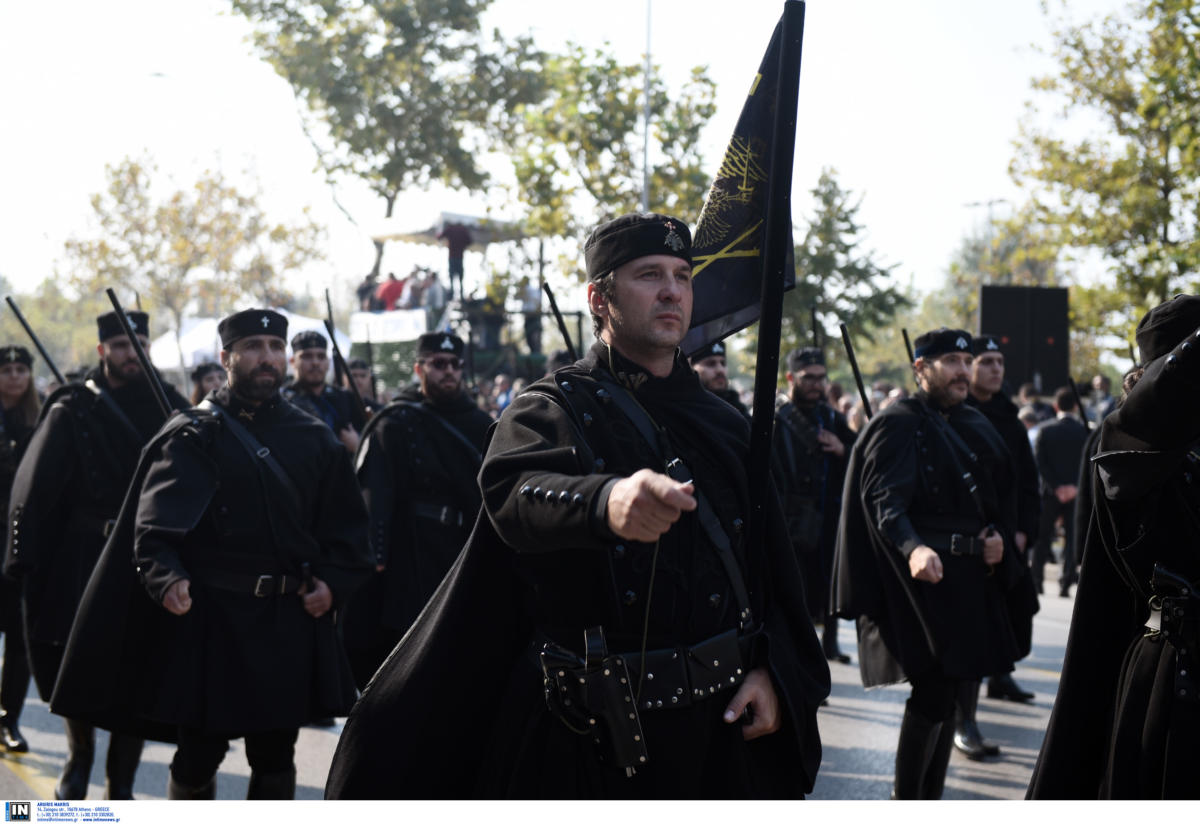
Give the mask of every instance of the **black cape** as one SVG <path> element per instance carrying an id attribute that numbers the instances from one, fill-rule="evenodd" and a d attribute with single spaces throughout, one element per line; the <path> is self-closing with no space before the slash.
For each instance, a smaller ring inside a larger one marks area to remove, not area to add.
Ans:
<path id="1" fill-rule="evenodd" d="M 950 441 L 939 435 L 941 416 L 920 393 L 878 412 L 861 432 L 852 451 L 845 486 L 832 585 L 833 613 L 859 622 L 860 667 L 864 687 L 887 685 L 936 671 L 957 679 L 973 680 L 1011 670 L 1019 652 L 1004 602 L 1006 590 L 1020 573 L 1010 540 L 1016 517 L 1010 458 L 996 431 L 979 412 L 961 403 L 948 410 L 948 424 L 965 442 L 971 454 L 958 454 L 960 466 L 974 474 L 988 519 L 982 519 L 950 455 Z M 919 544 L 934 544 L 934 535 L 977 535 L 988 522 L 997 527 L 1006 540 L 1004 558 L 992 573 L 977 556 L 955 556 L 936 545 L 946 575 L 938 585 L 912 579 L 906 557 Z"/>
<path id="2" fill-rule="evenodd" d="M 638 596 L 631 588 L 624 601 L 606 602 L 608 575 L 593 574 L 611 559 L 615 576 L 645 554 L 641 548 L 619 546 L 600 527 L 584 528 L 605 485 L 645 458 L 635 431 L 601 400 L 596 374 L 607 371 L 599 344 L 584 360 L 534 384 L 507 409 L 492 435 L 481 478 L 485 502 L 470 539 L 434 596 L 364 692 L 348 720 L 332 764 L 326 798 L 453 797 L 515 793 L 568 796 L 589 792 L 572 783 L 506 784 L 498 773 L 527 775 L 531 762 L 558 776 L 572 764 L 545 763 L 538 736 L 561 724 L 546 712 L 539 674 L 532 676 L 538 641 L 534 635 L 535 611 L 543 611 L 539 625 L 556 616 L 600 609 L 611 617 L 610 650 L 623 651 L 636 627 L 625 628 L 622 616 Z M 785 544 L 776 500 L 770 548 L 747 559 L 757 614 L 762 615 L 770 668 L 785 714 L 781 731 L 745 745 L 766 793 L 797 794 L 811 788 L 821 754 L 814 713 L 829 689 L 829 672 L 808 619 L 794 557 Z M 722 454 L 745 456 L 748 434 L 744 418 L 702 388 L 682 358 L 659 396 L 651 384 L 638 394 L 670 433 L 689 431 Z M 529 602 L 528 583 L 539 578 L 575 581 L 572 590 L 540 592 L 541 605 Z M 527 485 L 554 491 L 524 496 L 508 481 L 514 468 L 529 465 Z M 647 732 L 650 750 L 667 764 L 668 744 L 655 745 Z M 563 637 L 578 646 L 574 634 L 590 624 L 579 623 Z M 704 586 L 719 587 L 725 576 L 716 573 Z M 678 614 L 666 604 L 660 617 Z M 576 549 L 553 551 L 556 546 L 580 546 Z M 617 377 L 628 378 L 618 362 Z"/>
<path id="3" fill-rule="evenodd" d="M 1200 698 L 1191 679 L 1199 649 L 1195 620 L 1179 634 L 1155 633 L 1147 628 L 1150 598 L 1162 594 L 1150 583 L 1156 563 L 1191 582 L 1191 610 L 1197 609 L 1194 595 L 1200 576 L 1200 460 L 1196 454 L 1200 430 L 1200 360 L 1194 338 L 1150 364 L 1119 408 L 1104 420 L 1092 469 L 1093 506 L 1090 510 L 1082 566 L 1057 696 L 1028 792 L 1032 799 L 1152 798 L 1200 798 Z"/>

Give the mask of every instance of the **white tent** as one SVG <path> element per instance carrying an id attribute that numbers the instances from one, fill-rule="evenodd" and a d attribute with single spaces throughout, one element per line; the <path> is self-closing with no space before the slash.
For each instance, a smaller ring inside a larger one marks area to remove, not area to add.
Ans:
<path id="1" fill-rule="evenodd" d="M 215 362 L 219 361 L 220 340 L 217 332 L 218 318 L 191 318 L 184 321 L 181 342 L 183 353 L 183 367 L 188 369 L 207 361 Z M 157 337 L 151 343 L 151 355 L 155 366 L 161 370 L 179 369 L 180 359 L 175 340 L 175 333 L 171 331 Z M 288 341 L 299 332 L 313 330 L 326 334 L 323 318 L 312 318 L 277 309 L 276 311 L 288 318 Z M 339 349 L 345 357 L 349 358 L 351 339 L 340 329 L 336 329 L 336 338 Z M 287 352 L 291 356 L 290 344 Z"/>

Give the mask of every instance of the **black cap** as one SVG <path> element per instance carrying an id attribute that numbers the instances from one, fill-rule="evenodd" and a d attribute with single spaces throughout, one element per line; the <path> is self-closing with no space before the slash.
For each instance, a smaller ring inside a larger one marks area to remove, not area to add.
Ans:
<path id="1" fill-rule="evenodd" d="M 199 383 L 209 374 L 215 372 L 224 372 L 224 368 L 218 363 L 210 361 L 196 365 L 190 374 L 190 378 L 193 383 Z"/>
<path id="2" fill-rule="evenodd" d="M 690 364 L 695 364 L 710 357 L 717 356 L 726 357 L 726 346 L 722 341 L 717 341 L 691 354 L 688 359 Z"/>
<path id="3" fill-rule="evenodd" d="M 98 329 L 99 341 L 103 342 L 111 338 L 126 334 L 115 311 L 111 311 L 96 318 Z M 149 337 L 148 314 L 140 311 L 133 311 L 124 313 L 135 333 L 140 336 Z"/>
<path id="4" fill-rule="evenodd" d="M 948 353 L 961 352 L 972 354 L 972 335 L 965 330 L 942 327 L 918 336 L 913 343 L 914 349 L 914 359 L 921 358 L 934 358 Z"/>
<path id="5" fill-rule="evenodd" d="M 1003 354 L 1000 344 L 1001 340 L 998 336 L 987 334 L 980 334 L 973 337 L 972 348 L 973 354 L 977 356 L 993 352 Z"/>
<path id="6" fill-rule="evenodd" d="M 1200 297 L 1192 295 L 1179 295 L 1151 309 L 1140 321 L 1136 330 L 1136 338 L 1143 366 L 1170 351 L 1187 336 L 1200 330 Z"/>
<path id="7" fill-rule="evenodd" d="M 238 312 L 223 319 L 218 325 L 218 333 L 221 339 L 223 349 L 229 350 L 235 342 L 243 338 L 258 335 L 269 335 L 286 340 L 288 322 L 286 317 L 270 309 L 249 309 Z"/>
<path id="8" fill-rule="evenodd" d="M 421 335 L 418 340 L 417 355 L 421 356 L 439 354 L 451 354 L 457 357 L 462 357 L 464 350 L 464 341 L 456 335 L 444 332 L 429 332 Z"/>
<path id="9" fill-rule="evenodd" d="M 30 352 L 22 346 L 12 344 L 0 347 L 0 365 L 11 363 L 21 363 L 31 368 L 33 363 L 33 358 Z"/>
<path id="10" fill-rule="evenodd" d="M 817 348 L 811 347 L 807 347 L 792 351 L 787 357 L 787 366 L 789 372 L 796 372 L 808 365 L 825 365 L 825 360 L 823 351 Z"/>
<path id="11" fill-rule="evenodd" d="M 570 365 L 574 362 L 568 351 L 564 349 L 560 349 L 551 354 L 548 360 L 548 370 L 553 370 Z"/>
<path id="12" fill-rule="evenodd" d="M 614 270 L 623 264 L 640 257 L 659 254 L 675 256 L 691 264 L 691 235 L 687 224 L 682 220 L 662 214 L 638 213 L 618 217 L 595 228 L 587 239 L 584 247 L 586 270 L 589 279 L 596 279 Z"/>
<path id="13" fill-rule="evenodd" d="M 361 370 L 369 370 L 370 368 L 366 361 L 361 358 L 353 358 L 347 362 L 347 369 L 352 370 L 358 369 Z"/>
<path id="14" fill-rule="evenodd" d="M 308 349 L 320 349 L 323 351 L 328 351 L 328 341 L 326 337 L 318 331 L 312 330 L 306 330 L 297 333 L 291 340 L 291 347 L 293 352 L 297 352 Z"/>

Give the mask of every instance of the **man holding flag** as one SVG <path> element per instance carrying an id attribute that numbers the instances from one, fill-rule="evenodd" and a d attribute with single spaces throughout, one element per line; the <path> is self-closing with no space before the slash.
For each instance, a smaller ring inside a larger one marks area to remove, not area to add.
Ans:
<path id="1" fill-rule="evenodd" d="M 745 285 L 758 279 L 781 291 L 788 269 L 790 172 L 803 4 L 788 2 L 699 223 L 697 246 L 685 221 L 659 214 L 624 215 L 595 228 L 585 246 L 589 306 L 598 342 L 582 359 L 535 383 L 513 401 L 492 432 L 480 475 L 484 503 L 472 536 L 430 603 L 366 690 L 346 724 L 325 793 L 330 799 L 415 796 L 712 798 L 717 797 L 796 797 L 811 790 L 821 756 L 815 710 L 829 691 L 829 672 L 807 614 L 802 583 L 767 472 L 779 338 L 778 298 Z M 760 352 L 769 354 L 757 460 L 744 417 L 704 389 L 684 357 L 754 321 L 760 305 L 777 313 L 760 331 Z M 459 685 L 473 697 L 447 707 L 448 685 Z M 708 269 L 693 294 L 692 274 Z"/>

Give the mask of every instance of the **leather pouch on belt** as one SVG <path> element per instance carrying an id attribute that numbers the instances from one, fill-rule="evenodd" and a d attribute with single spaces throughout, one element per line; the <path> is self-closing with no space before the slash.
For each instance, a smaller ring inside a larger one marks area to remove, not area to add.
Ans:
<path id="1" fill-rule="evenodd" d="M 721 690 L 736 686 L 743 682 L 745 677 L 745 667 L 742 660 L 737 629 L 732 629 L 697 644 L 687 651 L 687 663 L 691 687 L 694 699 L 715 694 Z"/>
<path id="2" fill-rule="evenodd" d="M 599 749 L 601 757 L 606 763 L 629 770 L 646 763 L 647 753 L 637 708 L 634 704 L 631 678 L 622 655 L 607 655 L 600 627 L 585 632 L 588 655 L 583 661 L 573 652 L 553 643 L 546 643 L 539 655 L 544 675 L 545 696 L 549 710 L 574 732 L 591 736 Z"/>

